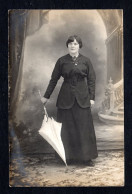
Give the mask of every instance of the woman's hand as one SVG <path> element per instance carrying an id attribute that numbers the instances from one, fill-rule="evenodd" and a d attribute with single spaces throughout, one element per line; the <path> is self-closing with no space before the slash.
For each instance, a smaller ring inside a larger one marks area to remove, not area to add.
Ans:
<path id="1" fill-rule="evenodd" d="M 91 107 L 93 107 L 95 103 L 95 101 L 94 100 L 90 100 Z"/>
<path id="2" fill-rule="evenodd" d="M 45 105 L 47 103 L 48 99 L 44 97 L 41 97 L 41 102 Z"/>

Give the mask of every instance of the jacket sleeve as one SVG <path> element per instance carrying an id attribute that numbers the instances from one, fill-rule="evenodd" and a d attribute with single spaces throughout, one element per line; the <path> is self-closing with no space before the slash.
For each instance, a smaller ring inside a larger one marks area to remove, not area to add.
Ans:
<path id="1" fill-rule="evenodd" d="M 95 71 L 94 70 L 91 62 L 89 58 L 87 61 L 88 74 L 87 72 L 87 80 L 90 97 L 90 100 L 95 100 L 95 84 L 96 78 Z"/>
<path id="2" fill-rule="evenodd" d="M 49 99 L 57 83 L 57 82 L 59 79 L 61 75 L 60 60 L 59 58 L 58 61 L 57 61 L 53 70 L 49 84 L 44 95 L 45 98 Z"/>

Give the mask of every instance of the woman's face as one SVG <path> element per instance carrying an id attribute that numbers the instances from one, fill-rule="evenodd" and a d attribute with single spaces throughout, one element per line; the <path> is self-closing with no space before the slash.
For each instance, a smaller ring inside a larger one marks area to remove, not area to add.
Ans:
<path id="1" fill-rule="evenodd" d="M 75 38 L 74 41 L 69 43 L 68 46 L 68 50 L 70 54 L 77 54 L 79 51 L 79 44 L 76 40 Z"/>

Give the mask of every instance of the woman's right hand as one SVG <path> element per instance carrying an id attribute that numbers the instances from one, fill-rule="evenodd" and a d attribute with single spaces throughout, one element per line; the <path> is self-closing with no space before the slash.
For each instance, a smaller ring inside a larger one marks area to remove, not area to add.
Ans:
<path id="1" fill-rule="evenodd" d="M 42 96 L 41 101 L 44 105 L 47 103 L 48 99 L 44 97 L 43 98 Z"/>

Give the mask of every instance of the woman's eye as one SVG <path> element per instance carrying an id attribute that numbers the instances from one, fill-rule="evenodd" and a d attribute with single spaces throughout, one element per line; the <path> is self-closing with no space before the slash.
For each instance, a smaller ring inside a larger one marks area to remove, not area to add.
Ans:
<path id="1" fill-rule="evenodd" d="M 73 45 L 76 45 L 74 46 L 78 45 L 78 43 L 70 43 L 68 44 L 72 46 Z"/>

